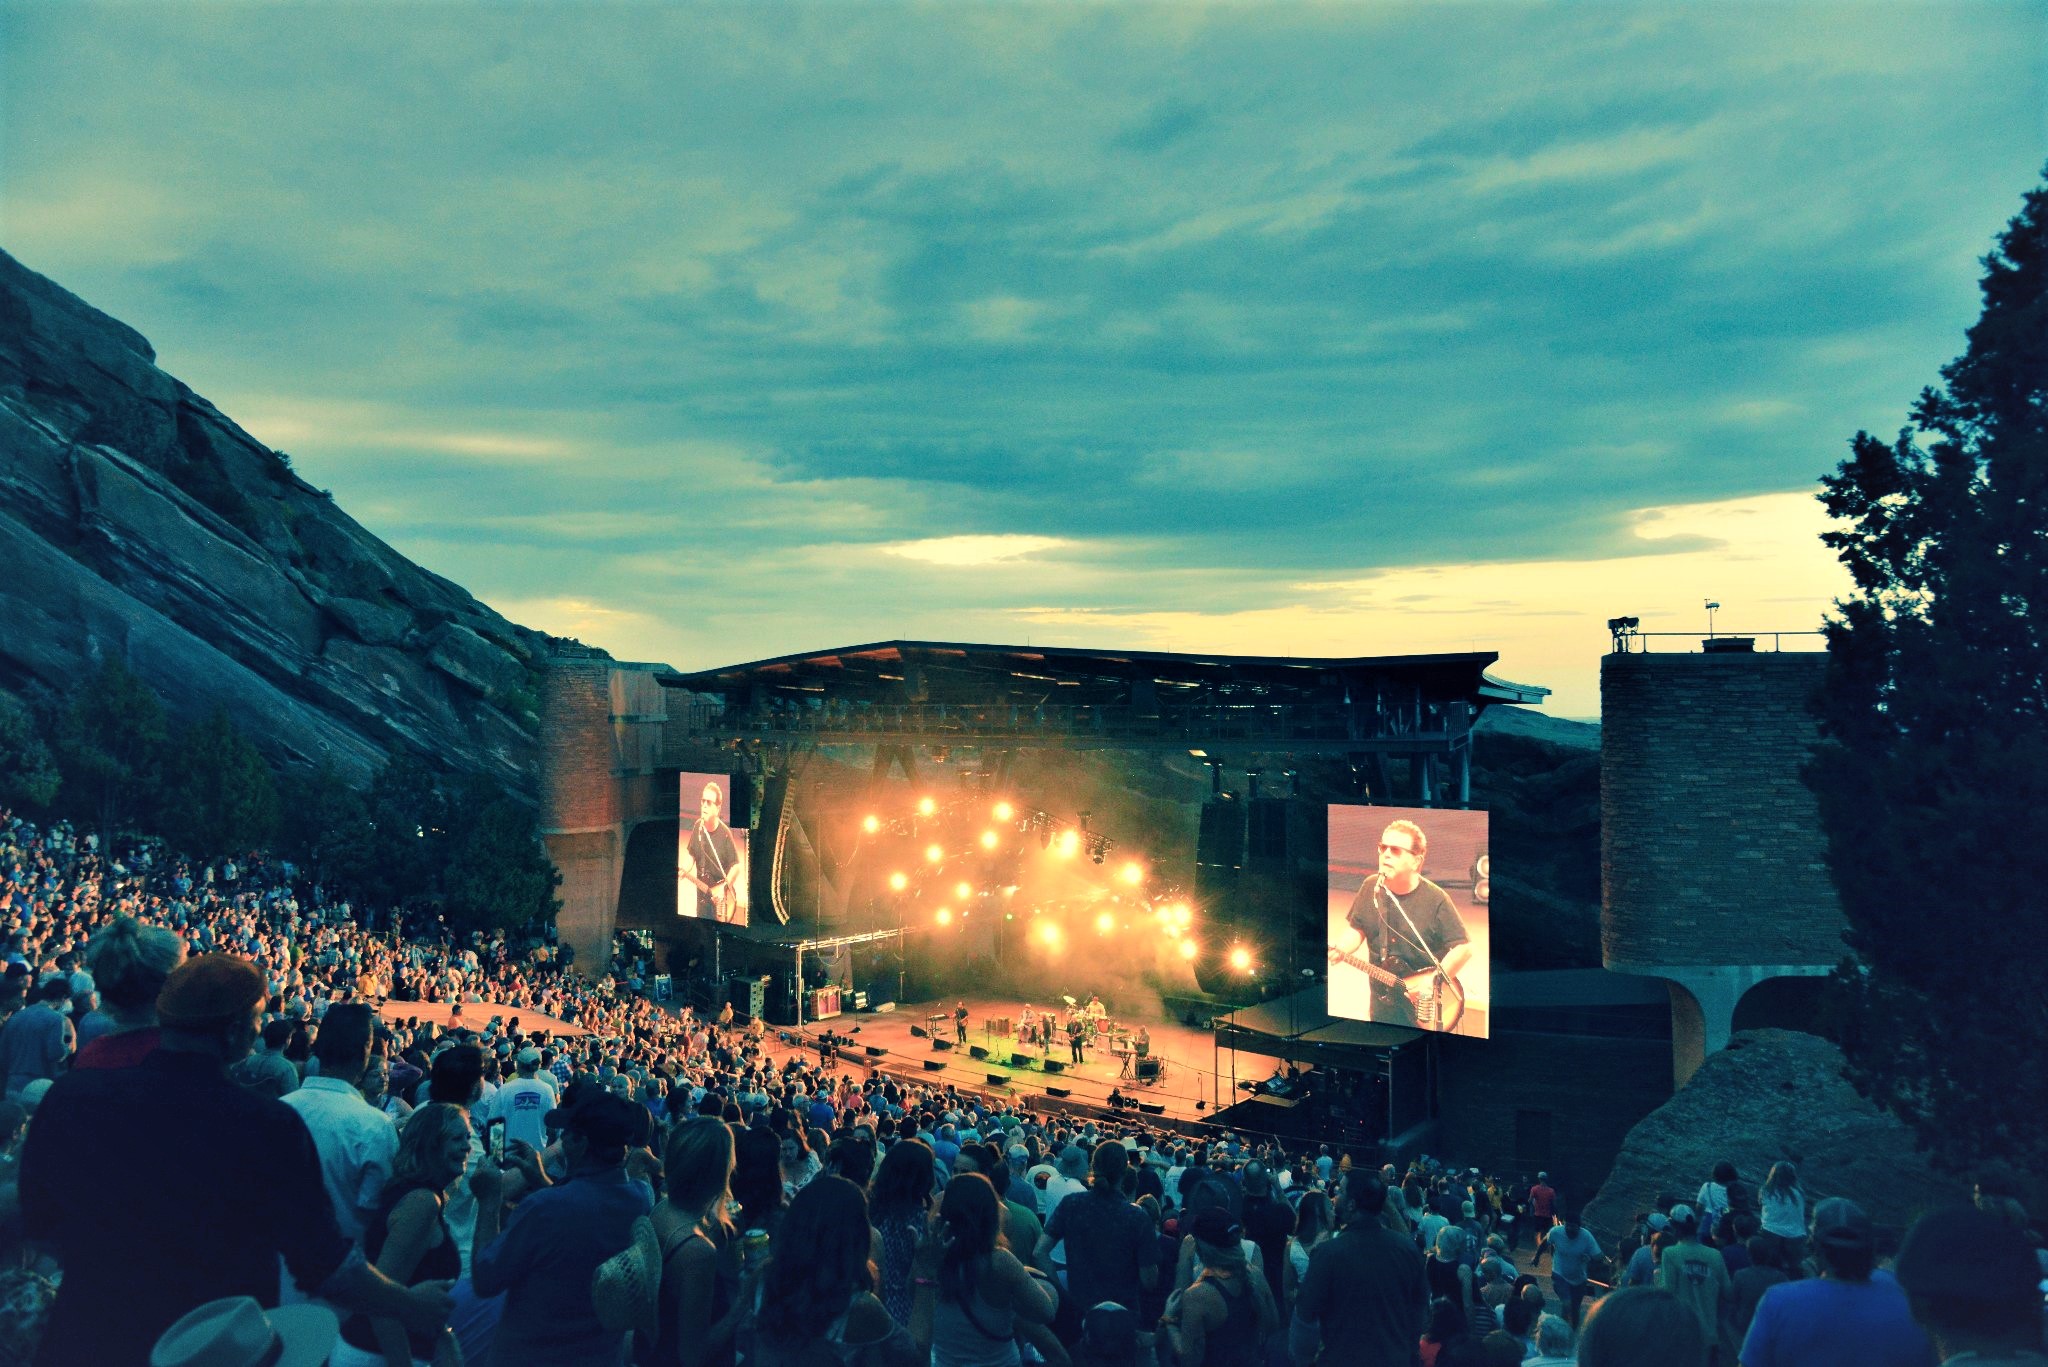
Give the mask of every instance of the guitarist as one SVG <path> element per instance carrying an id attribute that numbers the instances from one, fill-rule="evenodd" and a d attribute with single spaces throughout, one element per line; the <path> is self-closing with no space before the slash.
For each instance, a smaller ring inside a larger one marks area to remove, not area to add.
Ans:
<path id="1" fill-rule="evenodd" d="M 1347 925 L 1358 934 L 1355 943 L 1333 947 L 1387 969 L 1403 979 L 1400 990 L 1357 974 L 1371 989 L 1369 1020 L 1411 1026 L 1418 1024 L 1416 1007 L 1438 991 L 1437 964 L 1453 985 L 1472 953 L 1468 934 L 1448 895 L 1420 873 L 1426 854 L 1426 837 L 1416 823 L 1403 819 L 1386 826 L 1378 845 L 1379 870 L 1365 879 L 1346 914 Z M 1341 963 L 1332 966 L 1333 983 L 1347 967 Z"/>
<path id="2" fill-rule="evenodd" d="M 730 827 L 722 821 L 722 793 L 717 783 L 707 783 L 701 793 L 699 816 L 684 847 L 681 860 L 683 877 L 695 887 L 695 916 L 731 923 L 742 919 L 743 854 Z"/>

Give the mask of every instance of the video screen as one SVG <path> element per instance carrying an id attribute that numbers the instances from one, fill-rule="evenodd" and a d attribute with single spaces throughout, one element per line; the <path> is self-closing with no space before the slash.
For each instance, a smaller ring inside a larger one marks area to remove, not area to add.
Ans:
<path id="1" fill-rule="evenodd" d="M 1332 805 L 1328 810 L 1328 1009 L 1332 1016 L 1480 1038 L 1489 1037 L 1490 925 L 1489 814 L 1483 811 Z"/>
<path id="2" fill-rule="evenodd" d="M 748 924 L 748 831 L 730 826 L 732 778 L 728 775 L 684 772 L 680 780 L 677 914 L 741 926 Z"/>

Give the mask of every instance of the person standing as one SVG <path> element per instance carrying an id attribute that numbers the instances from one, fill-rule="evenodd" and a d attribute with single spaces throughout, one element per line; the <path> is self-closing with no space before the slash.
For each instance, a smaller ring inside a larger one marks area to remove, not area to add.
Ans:
<path id="1" fill-rule="evenodd" d="M 1468 933 L 1447 893 L 1420 874 L 1428 851 L 1426 836 L 1413 821 L 1399 820 L 1388 824 L 1378 843 L 1378 871 L 1364 880 L 1345 916 L 1355 940 L 1330 946 L 1336 952 L 1329 984 L 1332 1013 L 1381 1022 L 1441 1029 L 1463 1003 L 1458 976 L 1473 954 Z M 1357 958 L 1397 976 L 1399 986 L 1384 983 L 1348 961 Z"/>
<path id="2" fill-rule="evenodd" d="M 0 1068 L 5 1070 L 5 1095 L 16 1096 L 33 1081 L 55 1079 L 75 1049 L 75 1031 L 63 1008 L 72 996 L 68 977 L 60 974 L 45 979 L 35 990 L 31 1004 L 10 1017 L 0 1029 Z"/>
<path id="3" fill-rule="evenodd" d="M 691 827 L 680 857 L 682 876 L 696 890 L 689 900 L 693 909 L 684 914 L 730 923 L 745 923 L 744 854 L 730 827 L 723 820 L 723 795 L 717 783 L 707 783 L 701 791 L 698 819 Z"/>
<path id="4" fill-rule="evenodd" d="M 1896 1276 L 1909 1297 L 1913 1316 L 1933 1342 L 1942 1364 L 1972 1364 L 1976 1367 L 2042 1367 L 2048 1360 L 2041 1352 L 2041 1300 L 2038 1288 L 2040 1270 L 2036 1252 L 2018 1228 L 1980 1208 L 1959 1207 L 1925 1214 L 1908 1233 L 1897 1258 Z"/>
<path id="5" fill-rule="evenodd" d="M 1674 1240 L 1657 1261 L 1656 1284 L 1676 1296 L 1699 1320 L 1703 1339 L 1710 1345 L 1718 1343 L 1721 1320 L 1731 1307 L 1732 1284 L 1721 1252 L 1700 1243 L 1700 1220 L 1691 1207 L 1683 1204 L 1674 1206 L 1669 1214 L 1670 1232 Z"/>
<path id="6" fill-rule="evenodd" d="M 1119 1141 L 1105 1140 L 1094 1149 L 1087 1190 L 1066 1197 L 1054 1208 L 1038 1241 L 1035 1260 L 1044 1265 L 1051 1259 L 1054 1244 L 1065 1243 L 1068 1290 L 1078 1308 L 1085 1310 L 1107 1300 L 1130 1308 L 1138 1304 L 1141 1290 L 1157 1284 L 1158 1268 L 1148 1256 L 1157 1243 L 1151 1221 L 1124 1190 L 1129 1153 Z"/>
<path id="7" fill-rule="evenodd" d="M 632 1243 L 634 1221 L 653 1210 L 653 1191 L 625 1172 L 626 1149 L 643 1127 L 633 1104 L 593 1087 L 570 1106 L 548 1113 L 547 1125 L 561 1130 L 570 1177 L 553 1183 L 531 1149 L 518 1149 L 517 1167 L 529 1192 L 501 1233 L 498 1227 L 503 1203 L 503 1170 L 489 1161 L 477 1167 L 470 1179 L 477 1201 L 472 1283 L 479 1296 L 507 1295 L 491 1349 L 491 1367 L 618 1367 L 625 1338 L 599 1323 L 590 1290 L 597 1267 Z"/>
<path id="8" fill-rule="evenodd" d="M 1836 1198 L 1819 1202 L 1814 1211 L 1813 1240 L 1822 1275 L 1774 1286 L 1762 1296 L 1739 1355 L 1743 1367 L 1933 1367 L 1937 1360 L 1933 1347 L 1914 1319 L 1905 1294 L 1891 1274 L 1875 1268 L 1875 1237 L 1867 1215 L 1852 1201 Z"/>
<path id="9" fill-rule="evenodd" d="M 171 974 L 157 1002 L 161 1047 L 133 1069 L 77 1071 L 60 1078 L 40 1107 L 23 1152 L 21 1189 L 25 1232 L 52 1247 L 65 1271 L 37 1360 L 47 1367 L 139 1367 L 162 1332 L 192 1308 L 229 1296 L 250 1296 L 266 1309 L 279 1303 L 279 1258 L 298 1286 L 341 1308 L 398 1320 L 414 1333 L 433 1334 L 445 1324 L 452 1302 L 440 1287 L 402 1288 L 365 1263 L 336 1224 L 311 1136 L 292 1108 L 237 1086 L 227 1067 L 247 1054 L 256 1037 L 265 993 L 264 975 L 245 957 L 215 953 L 189 959 Z"/>
<path id="10" fill-rule="evenodd" d="M 1389 1190 L 1375 1173 L 1356 1171 L 1344 1175 L 1336 1198 L 1341 1232 L 1314 1248 L 1296 1301 L 1289 1336 L 1289 1353 L 1297 1366 L 1407 1367 L 1428 1324 L 1428 1296 L 1422 1258 L 1412 1241 L 1390 1231 L 1380 1221 Z"/>
<path id="11" fill-rule="evenodd" d="M 953 1014 L 956 1031 L 956 1042 L 962 1044 L 966 1042 L 969 1013 L 963 1001 L 959 1001 Z"/>
<path id="12" fill-rule="evenodd" d="M 1807 1216 L 1805 1195 L 1800 1186 L 1796 1168 L 1792 1162 L 1778 1162 L 1771 1168 L 1759 1192 L 1762 1232 L 1776 1238 L 1782 1246 L 1778 1265 L 1795 1274 L 1806 1254 Z"/>
<path id="13" fill-rule="evenodd" d="M 528 1045 L 515 1055 L 516 1077 L 499 1088 L 487 1103 L 488 1118 L 504 1120 L 507 1142 L 523 1142 L 538 1150 L 545 1146 L 546 1138 L 543 1116 L 554 1107 L 555 1091 L 540 1079 L 541 1050 Z"/>
<path id="14" fill-rule="evenodd" d="M 1551 1255 L 1553 1293 L 1564 1306 L 1568 1322 L 1578 1328 L 1581 1307 L 1587 1294 L 1591 1260 L 1601 1255 L 1601 1249 L 1591 1233 L 1580 1224 L 1576 1212 L 1567 1212 L 1542 1238 Z"/>
<path id="15" fill-rule="evenodd" d="M 335 1211 L 336 1222 L 352 1242 L 360 1243 L 392 1172 L 399 1136 L 391 1118 L 365 1100 L 358 1087 L 369 1062 L 375 1015 L 367 1004 L 337 1004 L 329 1009 L 312 1049 L 321 1069 L 282 1099 L 304 1121 L 320 1157 L 322 1177 Z"/>

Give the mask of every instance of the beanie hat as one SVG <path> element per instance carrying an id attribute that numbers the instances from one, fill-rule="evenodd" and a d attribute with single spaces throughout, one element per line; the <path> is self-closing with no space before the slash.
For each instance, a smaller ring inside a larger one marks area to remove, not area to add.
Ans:
<path id="1" fill-rule="evenodd" d="M 253 962 L 242 956 L 211 952 L 190 958 L 170 973 L 157 999 L 159 1023 L 167 1028 L 203 1030 L 227 1024 L 246 1013 L 266 996 L 264 978 Z"/>

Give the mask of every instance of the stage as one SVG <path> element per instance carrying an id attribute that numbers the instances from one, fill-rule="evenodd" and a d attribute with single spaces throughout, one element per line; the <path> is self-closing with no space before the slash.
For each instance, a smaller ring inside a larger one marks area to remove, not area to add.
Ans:
<path id="1" fill-rule="evenodd" d="M 1037 1095 L 1106 1110 L 1112 1090 L 1157 1110 L 1148 1113 L 1182 1121 L 1197 1121 L 1246 1097 L 1234 1087 L 1237 1081 L 1261 1081 L 1272 1072 L 1273 1060 L 1241 1050 L 1234 1061 L 1229 1050 L 1217 1052 L 1211 1033 L 1173 1021 L 1137 1020 L 1118 1022 L 1129 1029 L 1143 1024 L 1150 1036 L 1150 1057 L 1161 1065 L 1157 1082 L 1139 1083 L 1135 1064 L 1111 1055 L 1106 1046 L 1087 1048 L 1083 1063 L 1074 1064 L 1064 1035 L 1048 1050 L 1017 1044 L 1010 1035 L 994 1033 L 993 1021 L 1021 1016 L 1021 1002 L 968 996 L 969 1019 L 964 1040 L 956 1042 L 952 1012 L 958 1000 L 901 1004 L 894 1011 L 841 1015 L 822 1022 L 807 1022 L 801 1033 L 812 1045 L 824 1031 L 852 1040 L 837 1047 L 842 1064 L 877 1069 L 912 1082 L 954 1086 L 1014 1101 Z M 938 1048 L 933 1038 L 913 1034 L 937 1030 Z M 1134 1120 L 1149 1112 L 1126 1110 Z"/>
<path id="2" fill-rule="evenodd" d="M 587 1029 L 528 1009 L 524 1010 L 495 1003 L 483 1002 L 463 1004 L 462 1028 L 480 1033 L 495 1015 L 507 1026 L 515 1017 L 526 1034 L 545 1031 L 552 1038 L 580 1037 L 590 1033 Z M 446 1028 L 455 1005 L 447 1002 L 389 1001 L 378 1009 L 383 1019 L 401 1021 L 413 1018 Z"/>

